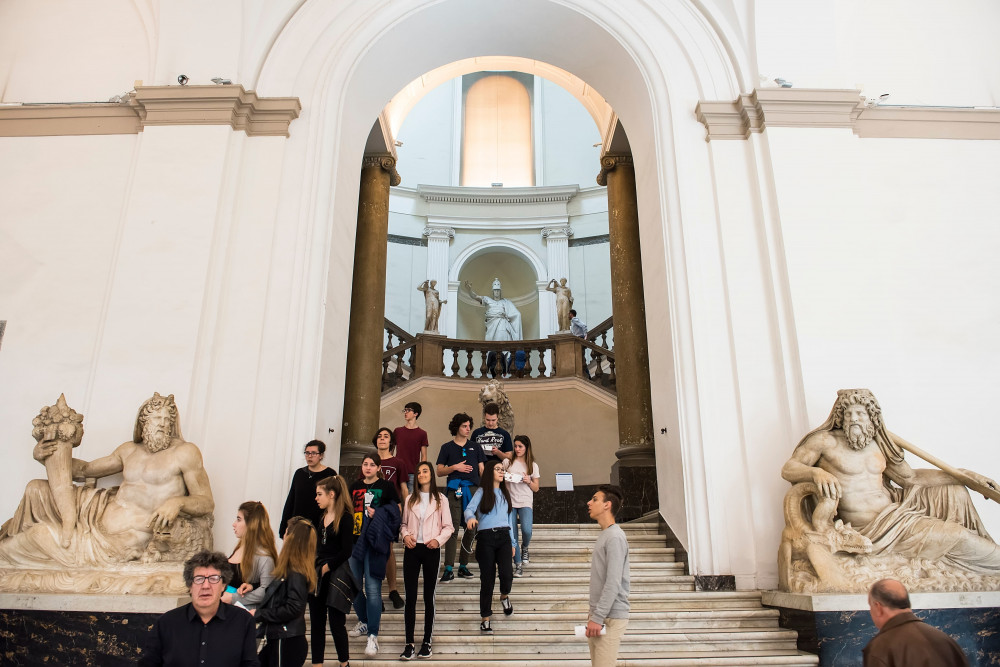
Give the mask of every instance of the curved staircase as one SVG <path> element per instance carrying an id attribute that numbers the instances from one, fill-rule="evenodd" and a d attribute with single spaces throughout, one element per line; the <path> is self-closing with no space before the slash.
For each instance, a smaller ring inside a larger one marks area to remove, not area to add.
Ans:
<path id="1" fill-rule="evenodd" d="M 412 661 L 429 667 L 474 664 L 481 667 L 564 666 L 582 667 L 590 664 L 586 639 L 574 636 L 574 626 L 587 623 L 590 552 L 600 530 L 596 524 L 536 524 L 530 547 L 531 562 L 524 565 L 524 577 L 515 578 L 510 596 L 515 613 L 504 617 L 495 592 L 492 636 L 480 636 L 478 605 L 479 578 L 474 557 L 469 567 L 478 576 L 437 585 L 437 607 L 432 658 Z M 818 665 L 817 656 L 796 650 L 796 633 L 778 627 L 778 611 L 762 608 L 759 592 L 695 592 L 693 576 L 683 575 L 683 567 L 657 530 L 657 523 L 634 522 L 622 524 L 629 541 L 631 566 L 630 620 L 619 654 L 619 666 L 686 665 Z M 386 585 L 382 587 L 388 610 L 382 615 L 378 657 L 364 658 L 365 637 L 351 639 L 351 664 L 355 667 L 383 667 L 400 664 L 398 657 L 404 646 L 403 613 L 388 603 Z M 416 649 L 421 639 L 423 602 L 417 600 Z M 338 665 L 328 632 L 325 665 Z M 402 594 L 402 546 L 397 544 L 399 588 Z M 349 628 L 357 620 L 352 614 L 348 618 Z"/>

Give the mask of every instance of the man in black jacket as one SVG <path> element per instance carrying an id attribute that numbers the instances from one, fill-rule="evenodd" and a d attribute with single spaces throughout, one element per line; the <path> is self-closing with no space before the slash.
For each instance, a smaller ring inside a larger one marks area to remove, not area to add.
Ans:
<path id="1" fill-rule="evenodd" d="M 222 603 L 221 595 L 231 575 L 231 568 L 224 554 L 205 550 L 194 554 L 184 565 L 183 577 L 192 597 L 191 603 L 164 613 L 156 622 L 148 639 L 146 648 L 139 662 L 141 667 L 187 667 L 191 665 L 212 665 L 216 667 L 259 667 L 256 648 L 254 619 L 245 609 Z"/>

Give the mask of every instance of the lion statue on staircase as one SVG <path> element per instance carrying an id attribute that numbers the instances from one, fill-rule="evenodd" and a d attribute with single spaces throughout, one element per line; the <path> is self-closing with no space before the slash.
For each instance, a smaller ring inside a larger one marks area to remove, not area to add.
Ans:
<path id="1" fill-rule="evenodd" d="M 481 389 L 479 393 L 479 401 L 484 408 L 489 403 L 496 403 L 499 408 L 499 426 L 513 434 L 515 421 L 513 410 L 511 406 L 502 381 L 496 379 L 492 379 L 485 384 Z"/>

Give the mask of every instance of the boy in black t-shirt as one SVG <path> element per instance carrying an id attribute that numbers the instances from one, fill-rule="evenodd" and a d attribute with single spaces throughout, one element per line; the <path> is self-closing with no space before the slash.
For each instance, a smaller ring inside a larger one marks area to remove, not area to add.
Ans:
<path id="1" fill-rule="evenodd" d="M 446 493 L 455 531 L 446 543 L 445 554 L 445 571 L 439 581 L 448 582 L 455 578 L 453 571 L 456 550 L 458 542 L 457 535 L 460 528 L 464 529 L 458 576 L 465 578 L 474 576 L 468 569 L 469 556 L 475 534 L 464 528 L 462 514 L 469 500 L 477 489 L 485 460 L 481 448 L 470 442 L 469 437 L 472 427 L 472 418 L 463 412 L 454 416 L 449 425 L 453 440 L 442 445 L 437 461 L 437 476 L 442 477 L 447 476 L 447 486 Z"/>
<path id="2" fill-rule="evenodd" d="M 499 406 L 495 403 L 488 403 L 484 408 L 484 426 L 473 431 L 471 435 L 471 441 L 481 449 L 484 461 L 494 459 L 501 461 L 505 460 L 512 460 L 513 454 L 513 445 L 510 433 L 499 426 Z"/>

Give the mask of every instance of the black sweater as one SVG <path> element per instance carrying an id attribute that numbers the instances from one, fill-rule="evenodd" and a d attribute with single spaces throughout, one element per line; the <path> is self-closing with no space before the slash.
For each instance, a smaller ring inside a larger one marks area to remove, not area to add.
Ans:
<path id="1" fill-rule="evenodd" d="M 293 476 L 291 486 L 283 510 L 279 527 L 279 537 L 283 538 L 289 518 L 296 516 L 303 516 L 312 522 L 314 526 L 319 526 L 319 519 L 322 513 L 316 502 L 316 483 L 321 480 L 338 474 L 333 468 L 328 467 L 319 472 L 313 473 L 309 471 L 307 466 L 296 470 Z"/>

